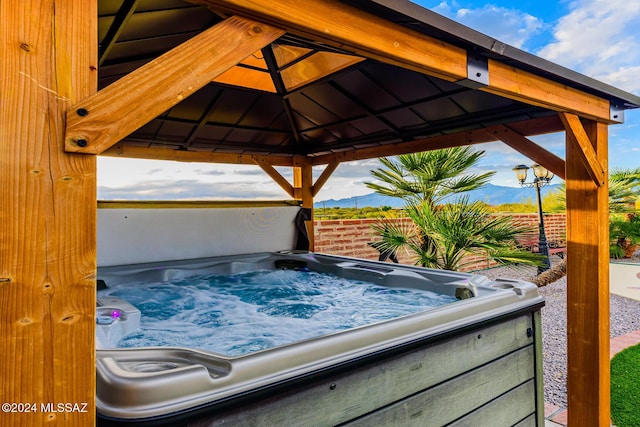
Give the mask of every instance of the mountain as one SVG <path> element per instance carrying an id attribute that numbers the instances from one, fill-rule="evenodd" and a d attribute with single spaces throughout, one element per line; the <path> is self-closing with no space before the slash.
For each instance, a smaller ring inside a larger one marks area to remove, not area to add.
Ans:
<path id="1" fill-rule="evenodd" d="M 519 203 L 526 202 L 530 200 L 535 203 L 536 195 L 535 190 L 531 188 L 501 186 L 488 184 L 482 188 L 466 193 L 472 201 L 476 200 L 480 200 L 492 205 L 497 205 L 511 203 Z M 357 196 L 335 200 L 331 199 L 323 201 L 319 201 L 314 204 L 315 208 L 330 207 L 353 208 L 389 206 L 393 208 L 400 208 L 404 206 L 403 200 L 399 198 L 390 197 L 374 193 L 370 193 L 365 195 Z M 554 184 L 542 188 L 541 191 L 543 197 L 558 188 L 561 184 Z"/>

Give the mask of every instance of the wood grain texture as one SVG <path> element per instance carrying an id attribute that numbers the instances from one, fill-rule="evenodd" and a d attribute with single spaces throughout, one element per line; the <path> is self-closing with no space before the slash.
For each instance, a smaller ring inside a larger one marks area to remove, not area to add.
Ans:
<path id="1" fill-rule="evenodd" d="M 412 141 L 387 144 L 376 147 L 371 147 L 337 153 L 324 154 L 313 157 L 312 161 L 314 165 L 326 164 L 335 161 L 341 162 L 359 160 L 416 152 L 485 143 L 499 140 L 494 133 L 503 129 L 502 124 L 480 129 L 424 138 Z M 561 120 L 555 114 L 554 116 L 529 120 L 510 124 L 509 128 L 522 136 L 544 134 L 563 131 Z"/>
<path id="2" fill-rule="evenodd" d="M 74 105 L 67 114 L 66 149 L 71 152 L 81 152 L 99 154 L 112 146 L 128 135 L 201 88 L 209 82 L 283 34 L 282 30 L 239 17 L 231 17 L 185 42 L 170 51 L 123 77 L 94 95 Z M 81 116 L 76 112 L 81 108 L 87 113 Z M 86 141 L 79 145 L 77 141 Z"/>
<path id="3" fill-rule="evenodd" d="M 252 0 L 191 0 L 191 2 L 229 11 L 286 29 L 290 32 L 321 41 L 359 55 L 439 77 L 452 82 L 467 78 L 467 54 L 463 49 L 369 14 L 336 0 L 299 1 L 295 0 L 271 0 L 267 2 L 259 2 Z"/>
<path id="4" fill-rule="evenodd" d="M 511 423 L 471 422 L 471 426 L 511 425 L 535 409 L 536 394 L 532 379 L 534 373 L 533 338 L 527 336 L 527 329 L 534 327 L 529 313 L 514 318 L 504 319 L 499 323 L 460 333 L 437 342 L 414 346 L 405 352 L 391 355 L 381 355 L 373 360 L 363 362 L 353 368 L 318 376 L 308 382 L 295 383 L 283 390 L 254 399 L 239 407 L 214 411 L 193 423 L 192 427 L 206 427 L 221 424 L 232 426 L 260 425 L 265 426 L 299 425 L 304 426 L 324 426 L 347 425 L 352 420 L 356 425 L 377 426 L 389 425 L 402 426 L 436 426 L 466 414 L 476 420 L 512 419 Z M 505 399 L 501 399 L 492 407 L 491 399 L 508 390 L 512 390 Z M 514 413 L 516 408 L 526 408 L 520 417 Z M 434 413 L 430 419 L 431 409 Z"/>
<path id="5" fill-rule="evenodd" d="M 97 205 L 98 209 L 209 209 L 214 208 L 219 209 L 234 208 L 284 207 L 289 206 L 300 206 L 300 200 L 196 200 L 109 200 L 107 201 L 98 201 Z"/>
<path id="6" fill-rule="evenodd" d="M 311 218 L 305 222 L 309 238 L 309 250 L 314 251 L 315 230 L 314 229 L 314 215 L 313 204 L 314 200 L 313 191 L 313 178 L 311 162 L 305 158 L 296 158 L 294 165 L 294 188 L 295 198 L 302 200 L 301 208 L 309 208 L 311 211 Z"/>
<path id="7" fill-rule="evenodd" d="M 524 136 L 514 131 L 507 126 L 498 125 L 489 133 L 494 137 L 503 142 L 535 162 L 545 167 L 558 176 L 563 179 L 565 178 L 565 161 L 559 157 L 540 146 Z"/>
<path id="8" fill-rule="evenodd" d="M 569 425 L 580 426 L 610 426 L 609 373 L 609 297 L 608 178 L 601 187 L 595 184 L 582 160 L 582 155 L 571 131 L 567 133 L 566 149 L 567 157 L 566 196 L 567 204 L 567 289 L 568 405 Z M 607 125 L 595 122 L 585 122 L 585 130 L 599 161 L 603 165 L 608 177 L 607 160 Z"/>
<path id="9" fill-rule="evenodd" d="M 361 56 L 374 59 L 451 81 L 467 79 L 467 52 L 455 46 L 392 23 L 335 0 L 318 0 L 311 2 L 301 2 L 294 0 L 272 0 L 268 2 L 258 2 L 251 0 L 189 0 L 194 3 L 207 5 L 251 17 L 259 21 L 279 26 L 289 31 L 336 46 Z M 493 59 L 488 59 L 489 85 L 480 89 L 492 93 L 529 104 L 540 106 L 556 111 L 569 111 L 586 117 L 610 122 L 609 101 L 500 62 Z"/>
<path id="10" fill-rule="evenodd" d="M 610 118 L 610 103 L 604 99 L 519 69 L 489 58 L 488 64 L 489 74 L 489 85 L 481 90 L 530 104 L 539 106 L 560 112 L 567 111 L 584 117 L 607 122 L 612 122 Z"/>
<path id="11" fill-rule="evenodd" d="M 605 172 L 598 157 L 582 124 L 579 117 L 574 114 L 564 113 L 560 113 L 560 117 L 566 129 L 566 132 L 571 134 L 571 141 L 577 144 L 577 148 L 576 153 L 580 155 L 586 169 L 594 182 L 598 186 L 602 186 L 605 181 Z"/>
<path id="12" fill-rule="evenodd" d="M 269 162 L 264 159 L 254 159 L 255 163 L 270 177 L 289 195 L 292 197 L 295 197 L 294 192 L 294 188 Z"/>
<path id="13" fill-rule="evenodd" d="M 169 148 L 136 146 L 124 144 L 117 144 L 101 154 L 101 156 L 145 159 L 168 160 L 182 162 L 223 163 L 230 164 L 254 164 L 258 161 L 265 161 L 274 166 L 293 166 L 293 157 L 289 155 L 285 156 L 271 155 L 267 156 L 263 155 L 239 154 L 199 151 L 192 151 L 178 150 Z"/>
<path id="14" fill-rule="evenodd" d="M 0 413 L 0 426 L 73 426 L 84 427 L 95 424 L 95 266 L 96 260 L 95 221 L 96 157 L 64 153 L 65 112 L 71 104 L 95 92 L 97 84 L 97 2 L 70 0 L 0 1 L 0 146 L 0 342 L 0 394 L 3 402 L 35 403 L 37 411 L 29 413 Z M 78 403 L 77 411 L 66 412 L 47 411 L 47 404 Z"/>
<path id="15" fill-rule="evenodd" d="M 350 427 L 387 426 L 444 426 L 450 423 L 473 426 L 505 426 L 512 425 L 524 418 L 535 413 L 536 407 L 534 375 L 534 347 L 529 346 L 491 362 L 478 369 L 470 371 L 380 409 L 347 424 Z M 523 384 L 526 392 L 518 392 Z M 453 363 L 454 357 L 447 363 Z M 465 421 L 455 421 L 460 418 Z"/>
<path id="16" fill-rule="evenodd" d="M 340 162 L 334 160 L 327 165 L 321 174 L 316 181 L 313 186 L 313 196 L 315 197 L 319 192 L 330 177 L 340 164 Z"/>

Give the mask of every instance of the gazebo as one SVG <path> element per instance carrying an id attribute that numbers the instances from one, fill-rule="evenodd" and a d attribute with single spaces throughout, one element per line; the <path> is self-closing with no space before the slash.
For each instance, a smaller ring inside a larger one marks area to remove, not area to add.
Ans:
<path id="1" fill-rule="evenodd" d="M 38 411 L 0 414 L 1 425 L 91 425 L 95 419 L 95 385 L 96 155 L 198 162 L 256 164 L 304 207 L 312 208 L 314 196 L 341 162 L 500 140 L 565 179 L 567 192 L 567 289 L 569 421 L 571 425 L 609 425 L 608 126 L 623 122 L 625 110 L 640 107 L 640 98 L 519 50 L 404 0 L 319 0 L 297 1 L 202 0 L 184 1 L 100 0 L 94 1 L 26 0 L 0 2 L 0 101 L 0 181 L 3 201 L 0 207 L 0 366 L 3 402 L 35 403 Z M 566 133 L 566 158 L 562 160 L 529 137 L 554 132 Z M 40 411 L 40 403 L 87 403 L 86 409 L 61 413 Z M 293 183 L 284 178 L 274 167 L 293 167 Z M 325 166 L 323 173 L 313 182 L 313 166 Z"/>

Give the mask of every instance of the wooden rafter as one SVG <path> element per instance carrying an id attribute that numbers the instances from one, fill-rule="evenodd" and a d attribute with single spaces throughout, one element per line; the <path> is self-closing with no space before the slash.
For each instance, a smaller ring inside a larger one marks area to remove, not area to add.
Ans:
<path id="1" fill-rule="evenodd" d="M 490 134 L 532 160 L 544 166 L 560 178 L 565 179 L 565 161 L 559 157 L 540 146 L 524 136 L 514 131 L 507 126 L 498 125 L 494 127 Z"/>
<path id="2" fill-rule="evenodd" d="M 329 44 L 365 57 L 374 59 L 451 81 L 468 80 L 467 53 L 462 49 L 367 13 L 336 0 L 319 0 L 312 2 L 296 2 L 285 0 L 272 0 L 268 2 L 257 2 L 253 0 L 189 0 L 193 2 L 236 13 L 284 28 L 293 33 Z M 610 106 L 608 101 L 489 58 L 488 65 L 488 85 L 480 90 L 557 111 L 570 111 L 585 117 L 611 123 Z"/>
<path id="3" fill-rule="evenodd" d="M 140 1 L 141 0 L 125 0 L 120 7 L 107 33 L 101 42 L 98 54 L 99 54 L 98 65 L 101 66 L 114 46 L 118 37 L 121 33 L 124 27 L 132 16 Z"/>
<path id="4" fill-rule="evenodd" d="M 466 51 L 452 45 L 373 16 L 339 1 L 325 0 L 311 2 L 278 0 L 259 2 L 252 0 L 189 0 L 193 3 L 202 4 L 253 18 L 259 21 L 282 27 L 292 32 L 315 40 L 319 40 L 361 56 L 376 59 L 410 69 L 431 74 L 449 81 L 458 81 L 467 77 Z"/>
<path id="5" fill-rule="evenodd" d="M 99 154 L 199 89 L 227 70 L 284 34 L 280 29 L 239 17 L 231 17 L 196 36 L 117 81 L 72 107 L 67 114 L 66 151 Z"/>
<path id="6" fill-rule="evenodd" d="M 607 177 L 607 173 L 593 147 L 592 143 L 583 126 L 578 116 L 568 113 L 560 113 L 560 117 L 566 129 L 566 132 L 571 135 L 570 140 L 577 144 L 578 148 L 577 152 L 582 160 L 591 178 L 597 186 L 601 186 L 605 184 Z"/>
<path id="7" fill-rule="evenodd" d="M 368 159 L 436 149 L 485 143 L 499 140 L 493 132 L 498 132 L 502 129 L 501 125 L 491 126 L 491 127 L 445 135 L 424 138 L 409 142 L 392 143 L 384 145 L 337 153 L 323 154 L 312 159 L 314 165 L 326 164 L 335 161 L 341 162 Z M 562 123 L 556 115 L 549 117 L 529 120 L 521 122 L 516 122 L 509 125 L 514 132 L 521 135 L 535 135 L 556 132 L 563 130 Z"/>
<path id="8" fill-rule="evenodd" d="M 320 165 L 332 163 L 338 164 L 342 162 L 382 157 L 426 150 L 476 144 L 500 140 L 495 133 L 503 130 L 502 124 L 491 127 L 453 134 L 422 139 L 410 142 L 396 143 L 356 150 L 321 155 L 312 158 L 313 165 Z M 293 166 L 293 157 L 289 155 L 279 155 L 273 154 L 261 156 L 257 155 L 182 150 L 158 147 L 147 147 L 124 144 L 118 144 L 104 152 L 103 156 L 146 159 L 169 160 L 191 162 L 239 164 L 256 164 L 255 159 L 264 159 L 273 166 Z M 509 130 L 518 135 L 534 135 L 562 131 L 563 127 L 558 115 L 509 124 Z M 560 169 L 557 165 L 558 160 L 551 160 L 554 165 L 552 171 L 562 177 L 564 173 L 556 173 Z"/>

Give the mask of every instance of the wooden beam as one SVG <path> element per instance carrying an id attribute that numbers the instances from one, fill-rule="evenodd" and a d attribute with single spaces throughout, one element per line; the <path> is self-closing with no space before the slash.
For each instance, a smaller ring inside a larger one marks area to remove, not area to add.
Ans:
<path id="1" fill-rule="evenodd" d="M 571 133 L 571 139 L 578 147 L 577 153 L 582 160 L 591 178 L 596 185 L 600 186 L 604 185 L 607 178 L 607 175 L 593 147 L 592 143 L 583 126 L 579 117 L 573 114 L 565 113 L 559 113 L 560 117 L 565 127 L 567 133 Z"/>
<path id="2" fill-rule="evenodd" d="M 67 114 L 66 151 L 99 154 L 210 82 L 215 78 L 282 35 L 283 30 L 239 17 L 231 17 L 194 37 L 168 52 L 136 70 L 72 107 Z"/>
<path id="3" fill-rule="evenodd" d="M 467 80 L 468 76 L 466 51 L 452 45 L 367 13 L 337 0 L 319 0 L 300 2 L 288 0 L 271 0 L 267 2 L 258 2 L 254 0 L 189 0 L 192 2 L 243 15 L 284 28 L 288 31 L 333 45 L 361 56 L 374 59 L 451 81 Z M 500 62 L 494 59 L 488 59 L 488 85 L 480 90 L 557 111 L 570 111 L 585 117 L 611 122 L 609 104 L 606 100 Z"/>
<path id="4" fill-rule="evenodd" d="M 252 207 L 250 208 L 265 207 L 299 206 L 301 201 L 293 200 L 196 200 L 192 201 L 178 200 L 120 200 L 116 201 L 108 200 L 106 201 L 98 201 L 97 205 L 98 209 L 173 209 L 177 208 L 186 209 L 209 209 L 214 208 L 218 209 Z"/>
<path id="5" fill-rule="evenodd" d="M 458 81 L 467 78 L 467 58 L 466 51 L 455 46 L 366 13 L 343 2 L 335 0 L 297 1 L 285 0 L 271 0 L 265 3 L 253 0 L 190 0 L 190 2 L 204 5 L 245 16 L 283 28 L 290 32 L 321 41 L 363 57 L 371 58 L 435 76 L 450 81 Z"/>
<path id="6" fill-rule="evenodd" d="M 217 163 L 234 164 L 256 164 L 256 160 L 264 160 L 269 162 L 273 166 L 293 166 L 293 156 L 240 154 L 197 151 L 178 150 L 171 148 L 164 148 L 136 146 L 127 144 L 119 144 L 111 148 L 101 154 L 101 156 L 145 159 L 164 160 L 183 162 Z"/>
<path id="7" fill-rule="evenodd" d="M 610 426 L 610 407 L 609 302 L 610 298 L 609 289 L 608 179 L 605 174 L 605 183 L 600 186 L 596 185 L 582 159 L 582 151 L 571 132 L 566 133 L 567 166 L 566 187 L 567 214 L 567 325 L 568 367 L 568 426 Z M 595 122 L 587 122 L 585 130 L 599 161 L 607 171 L 607 125 Z"/>
<path id="8" fill-rule="evenodd" d="M 295 197 L 302 200 L 301 208 L 309 208 L 311 213 L 309 221 L 305 221 L 305 223 L 309 237 L 309 250 L 314 252 L 315 248 L 314 243 L 315 239 L 314 232 L 314 213 L 313 204 L 314 200 L 313 195 L 313 178 L 311 162 L 307 158 L 301 157 L 297 157 L 294 167 L 294 179 Z"/>
<path id="9" fill-rule="evenodd" d="M 294 187 L 276 170 L 273 167 L 267 160 L 263 159 L 254 159 L 255 163 L 281 187 L 288 194 L 292 197 L 295 197 L 294 192 Z"/>
<path id="10" fill-rule="evenodd" d="M 491 142 L 499 140 L 493 133 L 502 130 L 501 125 L 445 135 L 438 135 L 413 141 L 393 143 L 360 149 L 319 155 L 312 158 L 313 165 L 327 164 L 334 161 L 343 162 L 375 158 L 431 150 Z M 512 123 L 508 127 L 520 135 L 535 135 L 558 132 L 564 129 L 559 118 L 555 115 L 553 116 Z"/>
<path id="11" fill-rule="evenodd" d="M 101 67 L 107 57 L 115 45 L 117 40 L 125 26 L 129 21 L 137 7 L 140 1 L 141 0 L 124 0 L 121 5 L 111 24 L 107 33 L 102 40 L 100 44 L 98 63 Z"/>
<path id="12" fill-rule="evenodd" d="M 489 85 L 480 89 L 481 90 L 533 105 L 539 106 L 560 112 L 569 111 L 588 118 L 613 123 L 610 117 L 610 103 L 604 99 L 522 70 L 489 58 L 488 63 Z"/>
<path id="13" fill-rule="evenodd" d="M 493 133 L 502 131 L 501 125 L 447 135 L 439 135 L 414 141 L 393 143 L 361 149 L 319 155 L 311 157 L 313 165 L 319 165 L 374 158 L 448 147 L 469 145 L 500 140 Z M 246 164 L 255 164 L 255 159 L 265 159 L 273 166 L 293 166 L 293 157 L 289 155 L 268 154 L 258 155 L 181 150 L 161 147 L 149 147 L 126 144 L 117 144 L 104 152 L 100 155 L 115 157 L 148 159 L 211 163 Z M 547 117 L 534 119 L 509 124 L 509 128 L 514 132 L 521 135 L 537 135 L 563 131 L 564 128 L 558 114 Z"/>
<path id="14" fill-rule="evenodd" d="M 96 186 L 96 157 L 64 153 L 65 112 L 71 104 L 94 93 L 97 87 L 97 2 L 68 0 L 0 1 L 0 165 L 0 360 L 0 394 L 3 402 L 32 405 L 28 411 L 0 412 L 0 426 L 89 426 L 95 424 L 95 360 Z M 75 411 L 57 412 L 56 403 L 78 404 Z"/>
<path id="15" fill-rule="evenodd" d="M 496 129 L 492 130 L 491 135 L 503 142 L 535 162 L 545 167 L 561 178 L 565 180 L 565 161 L 559 157 L 540 146 L 524 136 L 514 131 L 507 126 L 495 126 Z"/>
<path id="16" fill-rule="evenodd" d="M 315 197 L 329 178 L 340 164 L 341 163 L 335 160 L 327 165 L 323 171 L 314 184 L 312 193 L 313 197 Z"/>

